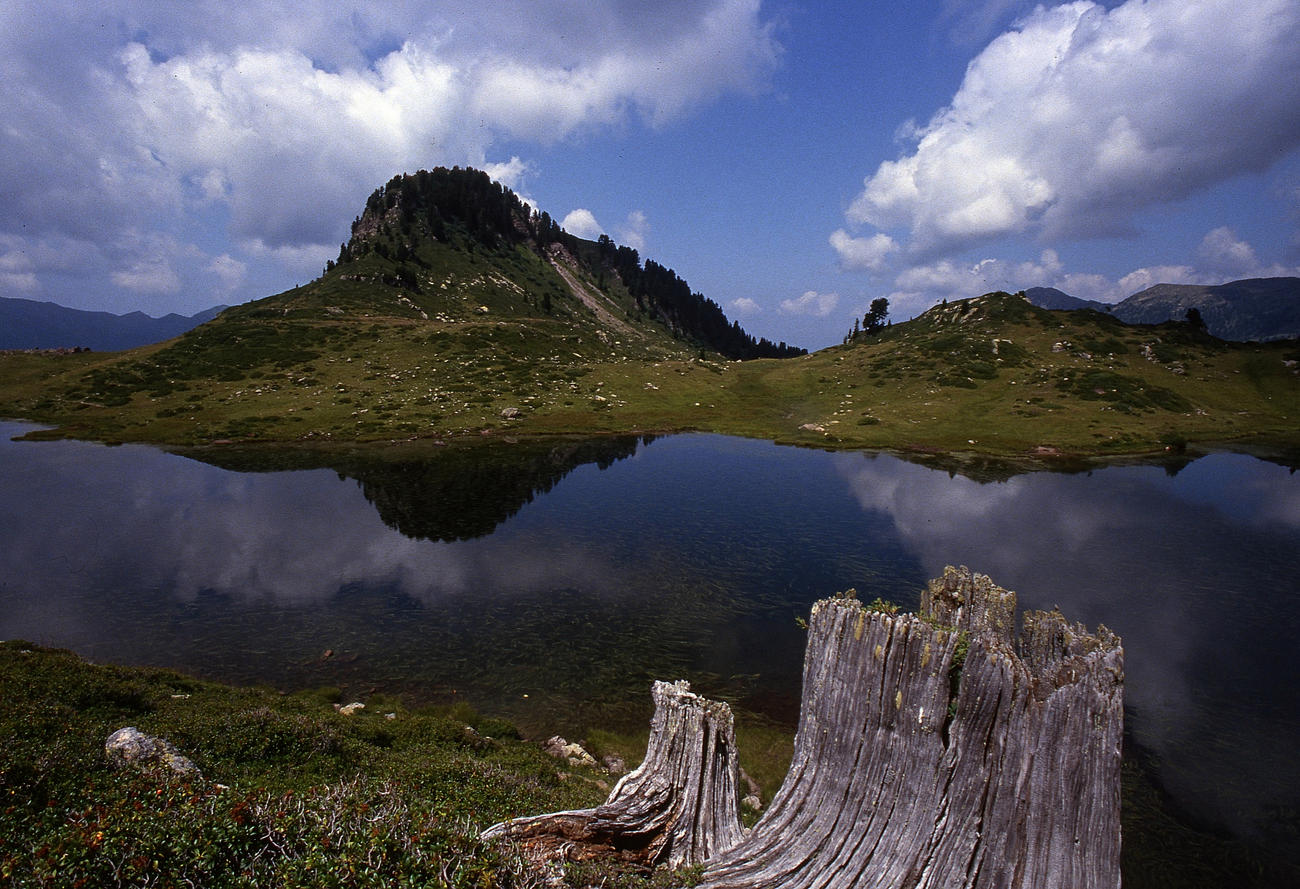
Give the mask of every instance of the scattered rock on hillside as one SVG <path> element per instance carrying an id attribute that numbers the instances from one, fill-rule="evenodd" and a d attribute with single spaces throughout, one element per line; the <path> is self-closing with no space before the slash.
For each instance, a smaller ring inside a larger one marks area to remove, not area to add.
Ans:
<path id="1" fill-rule="evenodd" d="M 567 761 L 570 765 L 577 766 L 581 765 L 596 769 L 598 764 L 594 758 L 579 744 L 567 742 L 563 737 L 556 735 L 547 740 L 543 746 L 543 750 L 550 755 Z"/>
<path id="2" fill-rule="evenodd" d="M 117 768 L 139 767 L 146 770 L 167 769 L 181 776 L 200 777 L 200 771 L 194 763 L 186 757 L 168 740 L 147 735 L 134 727 L 124 727 L 111 734 L 105 742 L 105 753 L 111 765 Z"/>

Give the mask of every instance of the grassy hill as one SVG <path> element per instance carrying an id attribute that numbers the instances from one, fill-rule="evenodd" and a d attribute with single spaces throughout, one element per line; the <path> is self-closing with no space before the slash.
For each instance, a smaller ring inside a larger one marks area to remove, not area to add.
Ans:
<path id="1" fill-rule="evenodd" d="M 311 284 L 232 309 L 172 341 L 123 353 L 0 354 L 0 414 L 56 425 L 48 435 L 220 447 L 239 442 L 323 443 L 512 435 L 639 433 L 703 430 L 822 446 L 979 453 L 1013 457 L 1145 453 L 1200 442 L 1254 441 L 1295 446 L 1300 435 L 1300 349 L 1294 341 L 1257 344 L 1225 343 L 1180 323 L 1129 326 L 1101 312 L 1047 312 L 1017 295 L 991 294 L 938 306 L 911 321 L 812 355 L 782 358 L 802 351 L 749 336 L 671 271 L 611 242 L 576 239 L 478 172 L 439 171 L 395 179 L 373 194 L 337 259 Z"/>
<path id="2" fill-rule="evenodd" d="M 1097 312 L 1048 312 L 1015 295 L 993 294 L 941 306 L 871 337 L 792 360 L 731 361 L 683 347 L 669 336 L 614 334 L 579 317 L 503 317 L 510 288 L 475 283 L 460 316 L 425 320 L 403 302 L 383 316 L 368 302 L 330 314 L 349 289 L 328 277 L 319 283 L 235 310 L 169 344 L 119 355 L 6 356 L 0 413 L 54 423 L 57 435 L 189 445 L 254 441 L 325 442 L 498 434 L 533 435 L 705 430 L 821 446 L 980 453 L 1008 456 L 1113 455 L 1180 449 L 1187 443 L 1260 442 L 1295 446 L 1300 428 L 1300 350 L 1295 343 L 1227 344 L 1179 323 L 1134 327 Z"/>
<path id="3" fill-rule="evenodd" d="M 1293 441 L 1300 428 L 1300 380 L 1294 364 L 1300 350 L 1294 342 L 1256 345 L 1225 343 L 1180 323 L 1132 327 L 1097 311 L 1053 312 L 1033 306 L 1020 296 L 991 294 L 935 307 L 909 323 L 891 326 L 876 338 L 826 350 L 799 364 L 823 383 L 816 403 L 827 438 L 881 446 L 909 446 L 1008 453 L 1042 452 L 1113 453 L 1135 452 L 1193 441 L 1220 441 L 1253 436 Z"/>

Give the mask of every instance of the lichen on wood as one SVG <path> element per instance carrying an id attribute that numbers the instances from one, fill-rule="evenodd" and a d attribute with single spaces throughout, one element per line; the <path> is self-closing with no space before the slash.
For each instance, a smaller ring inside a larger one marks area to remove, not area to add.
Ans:
<path id="1" fill-rule="evenodd" d="M 701 886 L 718 889 L 1116 889 L 1120 883 L 1120 746 L 1122 734 L 1123 654 L 1119 638 L 1101 626 L 1094 634 L 1055 611 L 1027 613 L 1017 642 L 1015 594 L 964 568 L 949 568 L 923 592 L 919 616 L 872 609 L 851 596 L 823 600 L 814 605 L 809 622 L 800 718 L 790 770 L 766 812 L 747 834 L 736 819 L 735 758 L 730 709 L 691 695 L 682 684 L 655 683 L 656 711 L 646 760 L 598 808 L 505 821 L 484 834 L 516 840 L 535 861 L 612 855 L 646 864 L 704 862 Z"/>
<path id="2" fill-rule="evenodd" d="M 745 840 L 707 862 L 701 886 L 717 889 L 976 887 L 1088 889 L 1119 886 L 1119 793 L 1123 658 L 1118 638 L 1102 627 L 1092 636 L 1054 612 L 1027 614 L 1019 645 L 1014 644 L 1015 595 L 983 576 L 951 567 L 923 593 L 921 616 L 869 612 L 851 598 L 819 601 L 810 619 L 802 706 L 793 762 L 781 790 Z M 951 711 L 950 668 L 964 633 L 969 644 Z"/>
<path id="3" fill-rule="evenodd" d="M 673 867 L 700 863 L 739 841 L 743 834 L 739 816 L 738 775 L 733 717 L 728 704 L 711 701 L 690 692 L 687 681 L 654 683 L 652 690 L 655 705 L 646 757 L 641 766 L 618 781 L 605 803 L 597 807 L 514 819 L 490 827 L 482 837 L 515 842 L 528 859 L 538 864 L 608 857 L 649 867 L 661 864 Z"/>

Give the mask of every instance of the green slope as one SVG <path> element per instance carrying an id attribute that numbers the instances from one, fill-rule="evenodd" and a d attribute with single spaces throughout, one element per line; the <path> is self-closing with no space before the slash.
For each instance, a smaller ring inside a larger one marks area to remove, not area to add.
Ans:
<path id="1" fill-rule="evenodd" d="M 0 415 L 42 421 L 58 427 L 51 435 L 196 446 L 265 441 L 302 443 L 515 435 L 634 433 L 704 430 L 823 446 L 976 453 L 1015 457 L 1146 453 L 1198 443 L 1255 442 L 1295 447 L 1300 436 L 1300 349 L 1294 341 L 1262 344 L 1225 343 L 1180 323 L 1131 327 L 1101 312 L 1047 312 L 1018 295 L 992 294 L 935 307 L 916 319 L 820 352 L 788 359 L 731 360 L 727 357 L 798 352 L 750 337 L 669 270 L 603 238 L 595 243 L 574 238 L 479 172 L 443 170 L 396 178 L 372 195 L 337 260 L 311 284 L 236 308 L 170 342 L 121 354 L 0 355 Z"/>

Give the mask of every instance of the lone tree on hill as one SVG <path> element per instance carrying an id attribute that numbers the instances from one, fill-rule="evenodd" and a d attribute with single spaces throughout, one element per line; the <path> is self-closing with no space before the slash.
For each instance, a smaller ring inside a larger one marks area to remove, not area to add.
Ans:
<path id="1" fill-rule="evenodd" d="M 880 331 L 885 328 L 888 311 L 888 299 L 881 297 L 873 300 L 863 320 L 863 332 L 869 335 Z"/>
<path id="2" fill-rule="evenodd" d="M 872 336 L 887 327 L 888 301 L 884 296 L 873 300 L 870 304 L 869 309 L 863 318 L 860 326 L 858 321 L 855 317 L 853 328 L 845 338 L 846 343 L 854 341 L 861 335 Z"/>

